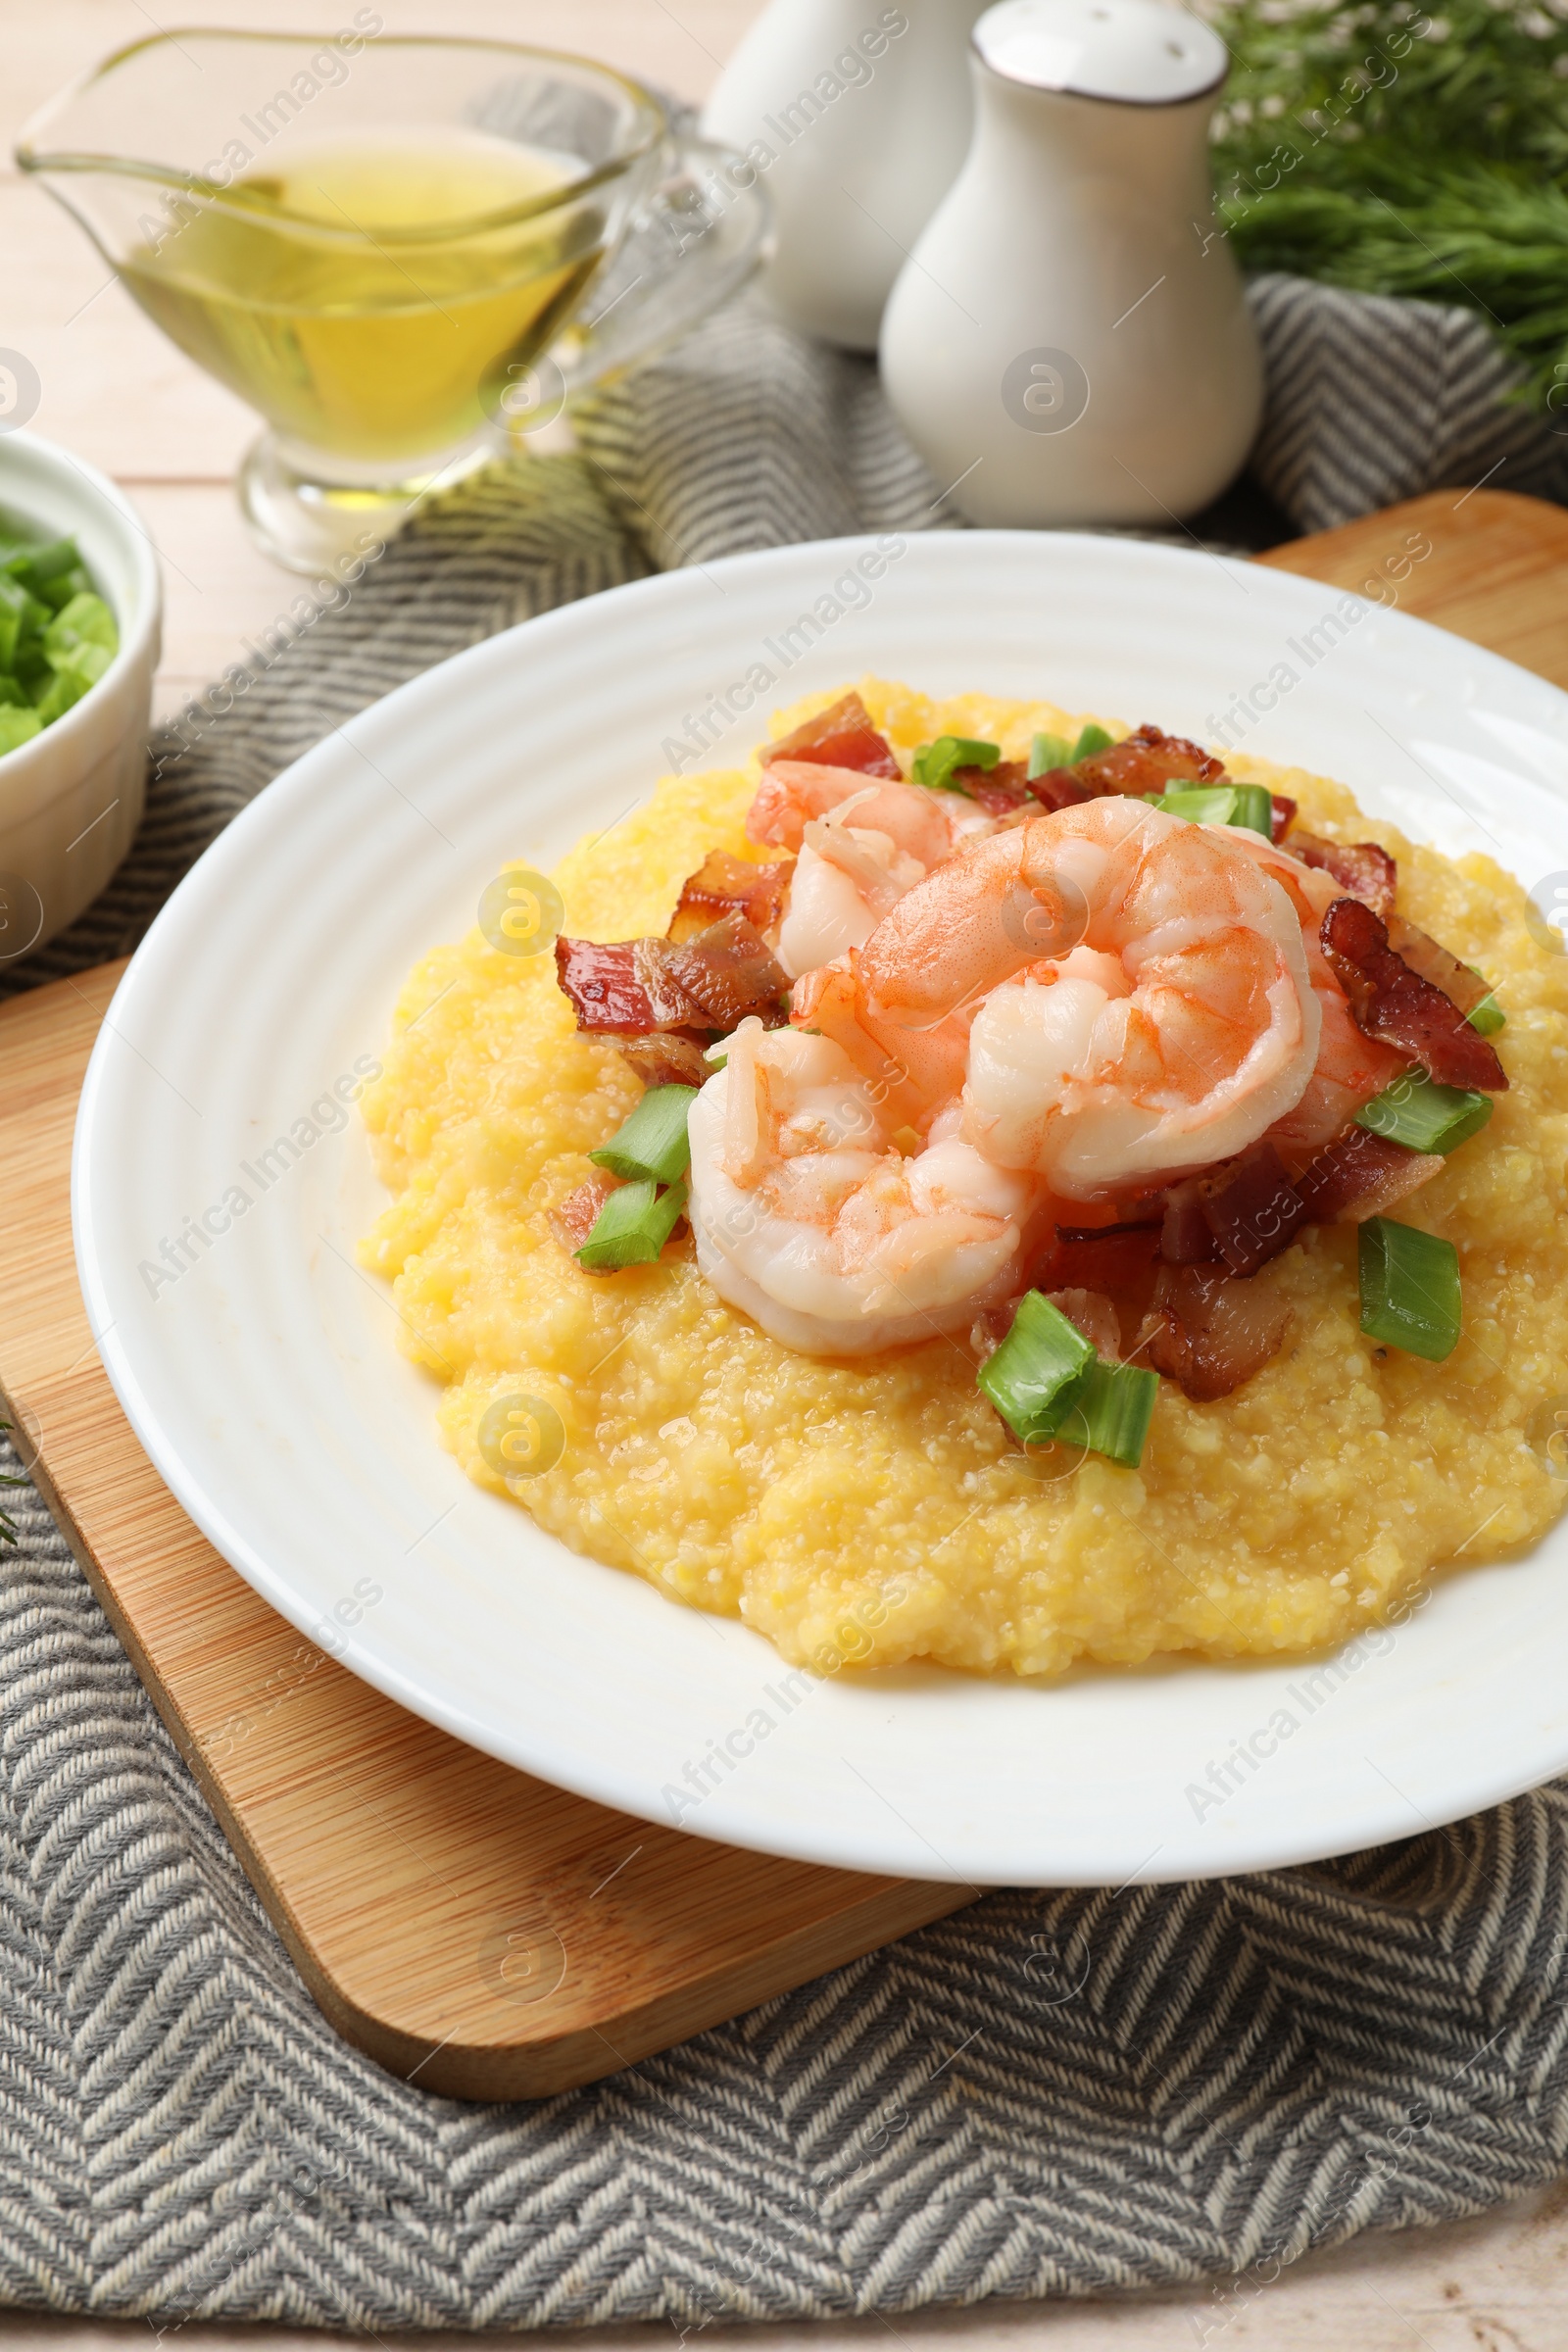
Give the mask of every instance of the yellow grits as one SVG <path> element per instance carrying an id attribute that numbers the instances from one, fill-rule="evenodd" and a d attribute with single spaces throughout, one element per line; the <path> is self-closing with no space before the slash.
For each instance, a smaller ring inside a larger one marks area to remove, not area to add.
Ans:
<path id="1" fill-rule="evenodd" d="M 1486 857 L 1448 860 L 1361 816 L 1342 786 L 1238 755 L 1229 771 L 1296 797 L 1304 826 L 1337 839 L 1380 839 L 1398 859 L 1399 909 L 1492 980 L 1507 1020 L 1495 1043 L 1512 1082 L 1491 1120 L 1397 1215 L 1453 1241 L 1463 1273 L 1464 1338 L 1442 1365 L 1377 1347 L 1359 1332 L 1354 1228 L 1314 1229 L 1257 1278 L 1289 1298 L 1295 1316 L 1285 1350 L 1232 1396 L 1199 1405 L 1162 1381 L 1140 1470 L 1023 1454 L 975 1386 L 975 1360 L 955 1341 L 845 1364 L 794 1354 L 717 1298 L 697 1272 L 685 1227 L 658 1263 L 607 1277 L 585 1274 L 553 1235 L 546 1213 L 594 1171 L 585 1154 L 612 1135 L 642 1092 L 615 1051 L 577 1035 L 551 957 L 498 954 L 477 931 L 422 956 L 401 994 L 383 1076 L 363 1099 L 379 1172 L 395 1197 L 362 1247 L 363 1263 L 392 1280 L 406 1349 L 443 1384 L 439 1431 L 470 1478 L 503 1492 L 475 1438 L 486 1406 L 519 1390 L 555 1406 L 566 1437 L 556 1466 L 511 1485 L 517 1500 L 571 1548 L 643 1575 L 673 1599 L 744 1618 L 796 1663 L 891 1665 L 919 1657 L 965 1669 L 1052 1674 L 1079 1660 L 1131 1665 L 1165 1651 L 1216 1657 L 1307 1650 L 1374 1622 L 1437 1565 L 1497 1559 L 1543 1534 L 1568 1494 L 1544 1467 L 1539 1417 L 1568 1394 L 1568 1249 L 1562 1215 L 1568 1137 L 1568 957 L 1545 953 L 1526 930 L 1522 890 Z M 566 933 L 608 941 L 665 929 L 683 880 L 715 845 L 740 853 L 757 768 L 663 779 L 647 804 L 559 868 Z M 995 740 L 1019 759 L 1036 729 L 1075 733 L 1080 715 L 973 694 L 938 704 L 902 687 L 865 679 L 859 687 L 876 722 L 904 756 L 942 733 Z M 774 718 L 775 734 L 837 697 L 837 688 Z"/>

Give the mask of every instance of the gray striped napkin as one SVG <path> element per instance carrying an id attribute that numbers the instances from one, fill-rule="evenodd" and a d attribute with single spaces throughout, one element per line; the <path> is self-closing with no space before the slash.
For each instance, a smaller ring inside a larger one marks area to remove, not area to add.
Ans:
<path id="1" fill-rule="evenodd" d="M 1568 1814 L 1558 1786 L 1378 1854 L 1226 1882 L 1097 1892 L 1004 1893 L 604 2083 L 531 2106 L 465 2107 L 395 2081 L 340 2041 L 316 2010 L 38 1497 L 21 1489 L 21 1542 L 0 1576 L 0 2299 L 32 2307 L 150 2317 L 158 2330 L 199 2315 L 377 2329 L 667 2318 L 685 2341 L 721 2318 L 792 2318 L 1210 2280 L 1200 2335 L 1215 2337 L 1303 2254 L 1364 2230 L 1461 2216 L 1549 2179 L 1568 2147 Z M 127 950 L 200 849 L 292 758 L 407 676 L 518 619 L 662 565 L 862 527 L 952 527 L 932 483 L 891 421 L 868 364 L 808 347 L 740 305 L 581 415 L 578 453 L 481 478 L 422 514 L 338 612 L 305 599 L 260 643 L 249 688 L 221 717 L 200 701 L 157 739 L 147 819 L 128 862 L 88 916 L 2 983 L 9 992 Z M 1509 369 L 1469 314 L 1361 298 L 1269 277 L 1251 288 L 1269 364 L 1270 409 L 1253 468 L 1268 494 L 1306 528 L 1446 481 L 1560 489 L 1560 444 L 1505 395 Z"/>

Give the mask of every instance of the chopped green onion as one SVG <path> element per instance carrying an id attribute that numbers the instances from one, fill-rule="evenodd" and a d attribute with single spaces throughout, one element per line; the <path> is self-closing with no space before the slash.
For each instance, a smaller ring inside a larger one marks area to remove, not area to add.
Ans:
<path id="1" fill-rule="evenodd" d="M 1074 764 L 1083 760 L 1112 747 L 1115 740 L 1107 731 L 1093 721 L 1085 725 L 1071 751 L 1068 764 Z"/>
<path id="2" fill-rule="evenodd" d="M 1000 761 L 1001 750 L 997 743 L 944 736 L 916 750 L 911 770 L 911 782 L 934 789 L 963 790 L 952 782 L 954 770 L 967 765 L 990 769 Z"/>
<path id="3" fill-rule="evenodd" d="M 45 722 L 34 709 L 9 704 L 0 705 L 0 756 L 15 750 L 40 732 Z"/>
<path id="4" fill-rule="evenodd" d="M 1265 787 L 1250 784 L 1237 784 L 1232 787 L 1236 801 L 1236 806 L 1228 821 L 1232 824 L 1253 830 L 1272 842 L 1272 796 Z"/>
<path id="5" fill-rule="evenodd" d="M 1486 1125 L 1494 1110 L 1488 1094 L 1438 1084 L 1420 1069 L 1413 1069 L 1395 1081 L 1355 1112 L 1353 1122 L 1375 1134 L 1424 1153 L 1451 1152 Z"/>
<path id="6" fill-rule="evenodd" d="M 1494 995 L 1489 988 L 1489 994 L 1466 1015 L 1470 1025 L 1483 1035 L 1490 1035 L 1505 1026 L 1505 1015 Z M 1485 981 L 1485 976 L 1475 967 L 1466 965 L 1476 978 Z"/>
<path id="7" fill-rule="evenodd" d="M 657 1259 L 686 1205 L 687 1186 L 683 1179 L 658 1194 L 652 1179 L 622 1185 L 607 1198 L 586 1243 L 575 1253 L 580 1263 L 592 1270 L 616 1270 Z"/>
<path id="8" fill-rule="evenodd" d="M 118 649 L 118 634 L 113 614 L 102 599 L 89 591 L 75 596 L 49 619 L 42 636 L 45 655 L 55 667 L 92 668 L 93 676 L 101 675 Z"/>
<path id="9" fill-rule="evenodd" d="M 979 1372 L 977 1383 L 1006 1424 L 1025 1445 L 1042 1444 L 1058 1435 L 1128 1467 L 1138 1466 L 1158 1387 L 1158 1376 L 1151 1370 L 1102 1361 L 1078 1328 L 1040 1293 L 1032 1290 L 1020 1300 L 1011 1330 Z"/>
<path id="10" fill-rule="evenodd" d="M 1072 1390 L 1059 1432 L 1067 1444 L 1080 1444 L 1125 1467 L 1138 1468 L 1159 1384 L 1155 1371 L 1123 1363 L 1107 1363 L 1096 1355 Z"/>
<path id="11" fill-rule="evenodd" d="M 1027 776 L 1032 779 L 1051 770 L 1070 765 L 1074 748 L 1070 740 L 1062 736 L 1042 732 L 1033 735 L 1027 765 Z"/>
<path id="12" fill-rule="evenodd" d="M 647 1090 L 628 1119 L 607 1145 L 587 1154 L 595 1163 L 625 1179 L 650 1179 L 667 1185 L 685 1173 L 691 1160 L 686 1117 L 699 1090 L 682 1084 L 669 1084 Z"/>
<path id="13" fill-rule="evenodd" d="M 1142 797 L 1151 805 L 1163 811 L 1193 822 L 1220 825 L 1233 823 L 1239 789 L 1233 786 L 1204 787 L 1196 785 L 1174 786 L 1160 795 L 1147 794 Z"/>
<path id="14" fill-rule="evenodd" d="M 1447 1358 L 1460 1337 L 1463 1313 L 1457 1253 L 1450 1242 L 1383 1217 L 1372 1217 L 1359 1226 L 1360 1328 L 1368 1337 L 1435 1362 Z"/>
<path id="15" fill-rule="evenodd" d="M 1010 1331 L 978 1372 L 978 1384 L 1006 1424 L 1024 1444 L 1044 1443 L 1054 1435 L 1065 1415 L 1071 1391 L 1095 1357 L 1095 1348 L 1073 1323 L 1037 1291 L 1028 1291 L 1020 1301 Z"/>
<path id="16" fill-rule="evenodd" d="M 80 559 L 74 539 L 67 537 L 42 545 L 16 547 L 5 561 L 3 568 L 34 593 L 40 593 L 44 584 L 80 566 Z"/>

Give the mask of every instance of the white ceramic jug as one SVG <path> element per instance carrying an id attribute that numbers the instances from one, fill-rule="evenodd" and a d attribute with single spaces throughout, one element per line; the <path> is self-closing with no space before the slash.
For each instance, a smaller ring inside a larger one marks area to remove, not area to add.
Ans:
<path id="1" fill-rule="evenodd" d="M 769 303 L 788 323 L 850 348 L 873 350 L 888 294 L 910 247 L 961 165 L 973 125 L 967 65 L 968 36 L 984 0 L 904 0 L 903 6 L 883 6 L 881 0 L 774 0 L 738 46 L 703 115 L 704 135 L 743 151 L 772 199 L 776 250 L 760 280 Z"/>
<path id="2" fill-rule="evenodd" d="M 886 309 L 881 341 L 882 379 L 901 420 L 960 512 L 979 524 L 1033 526 L 1167 522 L 1198 511 L 1224 488 L 1243 464 L 1261 416 L 1262 367 L 1238 270 L 1214 220 L 1206 129 L 1224 76 L 1227 53 L 1209 27 L 1158 0 L 1003 0 L 975 25 L 971 50 L 977 111 L 973 143 L 960 174 L 915 245 Z"/>

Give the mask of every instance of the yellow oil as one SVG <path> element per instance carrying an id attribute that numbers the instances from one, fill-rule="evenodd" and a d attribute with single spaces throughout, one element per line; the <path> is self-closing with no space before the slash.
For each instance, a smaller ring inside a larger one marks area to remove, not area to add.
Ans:
<path id="1" fill-rule="evenodd" d="M 511 368 L 525 368 L 569 315 L 602 255 L 605 227 L 602 196 L 568 198 L 509 225 L 483 226 L 484 218 L 538 199 L 583 175 L 577 161 L 457 126 L 448 131 L 368 133 L 292 148 L 284 162 L 235 180 L 222 202 L 200 206 L 123 259 L 121 271 L 139 302 L 171 338 L 297 444 L 369 465 L 434 456 L 466 440 L 495 407 Z"/>

